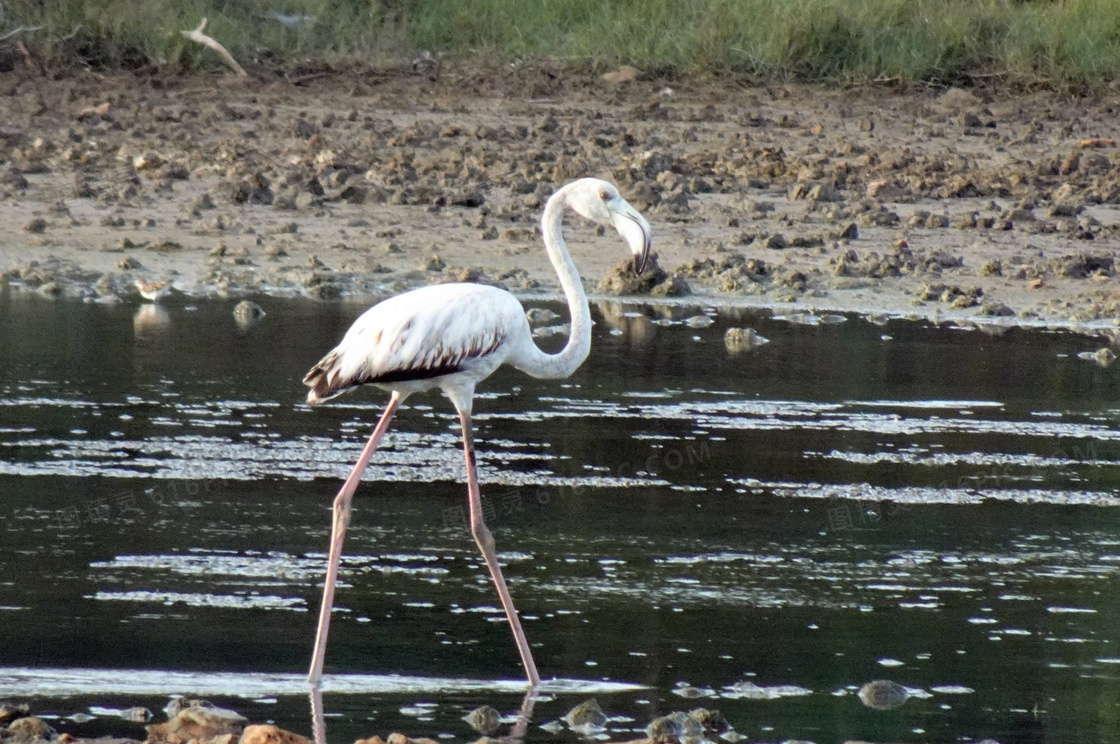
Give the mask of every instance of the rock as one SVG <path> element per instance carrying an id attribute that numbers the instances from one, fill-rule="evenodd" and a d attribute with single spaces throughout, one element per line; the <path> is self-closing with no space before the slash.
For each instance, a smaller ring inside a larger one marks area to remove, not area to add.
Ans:
<path id="1" fill-rule="evenodd" d="M 651 722 L 647 728 L 646 731 L 650 739 L 653 744 L 674 744 L 679 741 L 684 732 L 682 723 L 676 718 L 672 716 L 662 716 Z"/>
<path id="2" fill-rule="evenodd" d="M 14 742 L 50 741 L 58 736 L 57 731 L 37 717 L 22 717 L 12 722 L 8 727 L 8 740 Z"/>
<path id="3" fill-rule="evenodd" d="M 957 116 L 957 121 L 959 125 L 966 129 L 979 127 L 983 126 L 983 123 L 979 116 L 971 112 L 963 112 Z"/>
<path id="4" fill-rule="evenodd" d="M 762 245 L 767 248 L 778 250 L 784 249 L 788 246 L 788 242 L 784 235 L 780 233 L 776 233 L 767 237 L 762 241 Z"/>
<path id="5" fill-rule="evenodd" d="M 530 324 L 538 324 L 550 322 L 560 316 L 553 311 L 545 308 L 531 308 L 525 312 Z"/>
<path id="6" fill-rule="evenodd" d="M 124 720 L 137 723 L 146 723 L 152 718 L 152 714 L 150 710 L 144 707 L 137 706 L 126 709 L 120 711 L 119 716 Z"/>
<path id="7" fill-rule="evenodd" d="M 423 257 L 418 264 L 418 268 L 423 271 L 427 271 L 438 272 L 442 271 L 446 268 L 446 264 L 439 255 L 430 255 L 432 256 Z"/>
<path id="8" fill-rule="evenodd" d="M 244 330 L 265 317 L 266 313 L 257 303 L 248 300 L 244 300 L 236 305 L 232 313 L 237 325 Z"/>
<path id="9" fill-rule="evenodd" d="M 1116 355 L 1109 347 L 1103 347 L 1094 352 L 1080 352 L 1077 354 L 1078 358 L 1088 361 L 1092 361 L 1103 367 L 1111 365 L 1116 359 Z"/>
<path id="10" fill-rule="evenodd" d="M 695 721 L 700 726 L 702 733 L 708 735 L 709 737 L 723 733 L 731 728 L 724 716 L 717 710 L 712 710 L 700 708 L 696 708 L 688 713 L 688 717 L 691 721 Z"/>
<path id="11" fill-rule="evenodd" d="M 890 710 L 898 707 L 905 703 L 909 695 L 903 686 L 895 682 L 887 680 L 877 680 L 864 684 L 857 693 L 860 700 L 865 706 L 877 710 Z"/>
<path id="12" fill-rule="evenodd" d="M 986 316 L 997 317 L 1011 317 L 1016 315 L 1015 311 L 1007 305 L 1001 302 L 995 301 L 990 301 L 983 304 L 980 309 L 979 314 Z"/>
<path id="13" fill-rule="evenodd" d="M 248 201 L 254 190 L 250 184 L 246 181 L 241 179 L 222 179 L 210 189 L 210 193 L 219 198 L 223 201 L 227 201 L 238 204 L 242 204 Z"/>
<path id="14" fill-rule="evenodd" d="M 500 715 L 498 711 L 491 706 L 483 705 L 473 710 L 463 718 L 472 729 L 485 736 L 489 736 L 497 731 L 500 725 Z"/>
<path id="15" fill-rule="evenodd" d="M 980 275 L 985 276 L 1002 276 L 1002 262 L 998 259 L 992 259 L 982 265 L 979 271 Z"/>
<path id="16" fill-rule="evenodd" d="M 48 225 L 47 221 L 41 217 L 37 217 L 32 219 L 23 225 L 23 230 L 30 233 L 39 234 L 44 233 Z"/>
<path id="17" fill-rule="evenodd" d="M 151 152 L 147 152 L 136 156 L 133 160 L 133 167 L 138 171 L 153 170 L 163 165 L 165 161 L 157 153 Z"/>
<path id="18" fill-rule="evenodd" d="M 310 744 L 310 740 L 306 737 L 281 729 L 274 725 L 251 725 L 246 727 L 242 733 L 238 744 Z"/>
<path id="19" fill-rule="evenodd" d="M 691 294 L 691 288 L 687 281 L 682 278 L 675 276 L 670 276 L 664 281 L 655 285 L 650 291 L 650 295 L 656 297 L 673 297 L 686 296 Z"/>
<path id="20" fill-rule="evenodd" d="M 1054 262 L 1054 269 L 1062 276 L 1072 278 L 1085 278 L 1098 272 L 1110 275 L 1114 269 L 1114 261 L 1111 255 L 1105 254 L 1094 256 L 1082 254 L 1064 256 Z"/>
<path id="21" fill-rule="evenodd" d="M 656 285 L 666 282 L 670 276 L 658 265 L 656 254 L 651 254 L 648 260 L 643 274 L 639 275 L 635 273 L 633 261 L 627 260 L 616 265 L 609 270 L 600 281 L 598 285 L 598 291 L 615 295 L 641 294 L 650 292 Z"/>
<path id="22" fill-rule="evenodd" d="M 17 718 L 25 716 L 29 713 L 29 705 L 26 703 L 18 703 L 2 702 L 0 705 L 0 725 L 4 724 Z"/>
<path id="23" fill-rule="evenodd" d="M 749 328 L 743 328 L 734 327 L 727 329 L 724 335 L 725 346 L 731 353 L 737 353 L 751 349 L 769 343 L 769 339 L 762 336 L 753 329 Z"/>
<path id="24" fill-rule="evenodd" d="M 983 106 L 983 101 L 973 93 L 958 87 L 952 87 L 947 90 L 939 97 L 938 102 L 948 110 L 960 112 L 966 109 L 977 109 Z"/>
<path id="25" fill-rule="evenodd" d="M 639 69 L 628 65 L 623 65 L 618 70 L 601 74 L 601 79 L 606 83 L 610 85 L 618 85 L 633 82 L 639 79 L 642 73 Z"/>
<path id="26" fill-rule="evenodd" d="M 206 705 L 183 707 L 166 725 L 166 734 L 173 735 L 183 742 L 191 739 L 208 740 L 224 734 L 240 734 L 248 722 L 246 718 L 235 711 Z M 156 735 L 157 726 L 148 726 L 149 739 L 154 744 L 159 740 Z M 170 741 L 170 737 L 166 736 L 163 740 Z"/>
<path id="27" fill-rule="evenodd" d="M 685 325 L 695 329 L 710 327 L 714 322 L 711 317 L 704 315 L 698 315 L 687 318 L 683 321 Z"/>
<path id="28" fill-rule="evenodd" d="M 0 185 L 9 187 L 20 190 L 28 189 L 29 183 L 22 173 L 16 167 L 12 167 L 0 174 Z"/>
<path id="29" fill-rule="evenodd" d="M 561 720 L 565 721 L 572 729 L 578 732 L 594 733 L 604 728 L 608 719 L 601 709 L 596 699 L 592 698 L 571 709 Z"/>

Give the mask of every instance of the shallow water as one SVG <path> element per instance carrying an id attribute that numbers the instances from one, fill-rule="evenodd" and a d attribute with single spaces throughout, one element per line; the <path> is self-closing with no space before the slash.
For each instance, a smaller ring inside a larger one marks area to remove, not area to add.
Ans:
<path id="1" fill-rule="evenodd" d="M 1012 329 L 997 335 L 915 321 L 814 323 L 737 310 L 599 305 L 592 357 L 569 381 L 537 381 L 507 369 L 488 380 L 475 404 L 482 489 L 505 569 L 543 676 L 562 679 L 536 705 L 528 739 L 577 742 L 576 732 L 540 729 L 592 694 L 607 712 L 612 739 L 636 738 L 654 716 L 700 706 L 718 709 L 749 740 L 1082 741 L 1120 739 L 1120 365 L 1105 369 L 1075 356 L 1102 343 L 1070 332 Z M 245 331 L 232 322 L 232 303 L 97 306 L 0 295 L 0 697 L 36 694 L 34 709 L 65 717 L 90 707 L 163 706 L 169 693 L 198 691 L 259 719 L 309 734 L 309 706 L 300 684 L 310 653 L 333 496 L 385 403 L 372 389 L 311 410 L 298 379 L 341 335 L 363 306 L 262 299 L 269 316 Z M 458 421 L 446 401 L 432 394 L 410 400 L 357 495 L 327 660 L 326 721 L 332 743 L 395 730 L 464 742 L 477 738 L 459 717 L 484 702 L 511 714 L 521 705 L 519 659 L 466 524 Z M 890 712 L 866 708 L 854 692 L 875 678 L 909 687 L 911 699 Z M 772 343 L 738 355 L 725 350 L 722 333 L 731 326 L 751 325 Z M 54 722 L 76 736 L 143 731 L 103 714 L 90 723 Z M 681 322 L 706 313 L 715 323 Z"/>

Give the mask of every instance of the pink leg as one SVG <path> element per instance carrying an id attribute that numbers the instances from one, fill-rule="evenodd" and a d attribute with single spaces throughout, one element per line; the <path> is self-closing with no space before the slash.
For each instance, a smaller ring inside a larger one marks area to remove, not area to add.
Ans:
<path id="1" fill-rule="evenodd" d="M 312 687 L 317 687 L 321 680 L 330 621 L 343 543 L 349 522 L 352 497 L 371 458 L 386 431 L 402 397 L 394 392 L 383 415 L 350 474 L 334 500 L 332 533 L 328 565 L 314 651 L 308 680 Z"/>
<path id="2" fill-rule="evenodd" d="M 493 538 L 483 519 L 481 500 L 476 470 L 471 417 L 469 412 L 460 409 L 466 459 L 472 533 L 483 555 L 497 589 L 511 627 L 531 687 L 538 686 L 540 679 L 527 640 L 498 563 Z"/>

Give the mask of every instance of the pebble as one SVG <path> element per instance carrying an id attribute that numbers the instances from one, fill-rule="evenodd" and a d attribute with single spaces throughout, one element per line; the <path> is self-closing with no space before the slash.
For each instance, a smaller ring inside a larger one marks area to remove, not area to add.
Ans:
<path id="1" fill-rule="evenodd" d="M 592 698 L 571 709 L 561 720 L 567 723 L 570 728 L 579 733 L 595 733 L 603 729 L 607 722 L 607 718 L 601 709 L 596 699 Z"/>
<path id="2" fill-rule="evenodd" d="M 546 323 L 561 316 L 548 308 L 531 308 L 526 311 L 527 320 L 532 324 Z"/>
<path id="3" fill-rule="evenodd" d="M 473 730 L 485 736 L 488 736 L 496 732 L 500 726 L 500 713 L 494 708 L 487 705 L 483 705 L 473 710 L 465 716 L 463 718 Z"/>
<path id="4" fill-rule="evenodd" d="M 705 328 L 710 326 L 715 322 L 712 318 L 706 315 L 698 315 L 687 318 L 684 322 L 687 325 L 692 328 Z"/>
<path id="5" fill-rule="evenodd" d="M 232 312 L 235 321 L 240 328 L 245 329 L 260 321 L 265 317 L 266 313 L 262 307 L 254 302 L 247 300 L 243 300 L 236 305 Z"/>
<path id="6" fill-rule="evenodd" d="M 1095 351 L 1084 351 L 1077 354 L 1078 358 L 1083 360 L 1092 361 L 1096 363 L 1102 367 L 1106 367 L 1112 364 L 1116 360 L 1116 355 L 1109 347 L 1103 347 Z"/>
<path id="7" fill-rule="evenodd" d="M 729 351 L 736 353 L 754 348 L 769 343 L 769 339 L 764 337 L 759 334 L 753 328 L 741 328 L 734 327 L 727 329 L 724 335 L 724 344 Z"/>
<path id="8" fill-rule="evenodd" d="M 905 687 L 895 682 L 887 680 L 877 680 L 864 684 L 857 693 L 860 700 L 865 706 L 877 710 L 890 710 L 901 706 L 909 698 L 909 694 Z"/>

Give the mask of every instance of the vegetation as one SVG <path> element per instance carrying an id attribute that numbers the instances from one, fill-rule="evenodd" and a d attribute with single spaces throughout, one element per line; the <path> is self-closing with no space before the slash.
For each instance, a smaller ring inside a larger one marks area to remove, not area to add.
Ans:
<path id="1" fill-rule="evenodd" d="M 180 37 L 179 30 L 194 28 L 203 16 L 211 20 L 207 30 L 240 60 L 286 67 L 310 59 L 335 63 L 363 62 L 385 67 L 424 50 L 441 56 L 496 62 L 547 59 L 576 68 L 599 69 L 625 64 L 668 75 L 708 72 L 740 74 L 755 80 L 865 81 L 885 78 L 946 83 L 989 77 L 1026 84 L 1100 88 L 1112 85 L 1120 73 L 1120 13 L 1112 0 L 379 0 L 0 0 L 0 36 L 21 26 L 28 28 L 4 43 L 20 42 L 47 65 L 187 70 L 220 65 L 212 53 Z"/>

